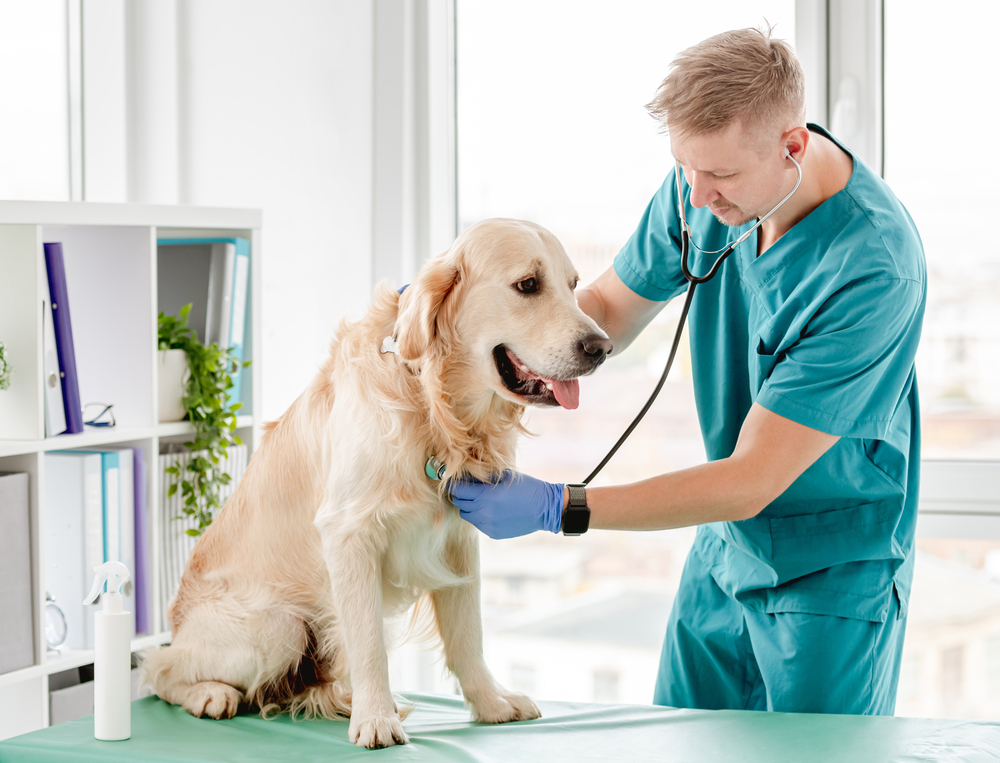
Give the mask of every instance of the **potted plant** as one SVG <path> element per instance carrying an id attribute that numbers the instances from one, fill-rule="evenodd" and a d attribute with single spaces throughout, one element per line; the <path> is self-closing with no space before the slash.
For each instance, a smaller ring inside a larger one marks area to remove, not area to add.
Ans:
<path id="1" fill-rule="evenodd" d="M 195 431 L 193 438 L 184 444 L 192 453 L 187 462 L 164 469 L 172 478 L 167 496 L 172 496 L 180 489 L 184 500 L 183 513 L 198 520 L 198 529 L 187 529 L 187 534 L 197 536 L 211 524 L 215 509 L 222 507 L 219 497 L 220 487 L 230 483 L 231 477 L 220 467 L 220 460 L 226 458 L 226 448 L 232 444 L 243 444 L 235 433 L 236 413 L 243 405 L 238 402 L 229 404 L 226 393 L 233 385 L 229 371 L 238 361 L 229 348 L 220 349 L 215 342 L 206 346 L 199 341 L 194 331 L 186 326 L 190 304 L 182 308 L 178 316 L 168 316 L 161 312 L 158 321 L 159 351 L 180 350 L 186 355 L 188 371 L 183 387 L 182 403 L 186 418 L 193 424 Z M 241 366 L 248 367 L 252 361 L 245 361 Z"/>
<path id="2" fill-rule="evenodd" d="M 0 340 L 0 390 L 5 390 L 9 388 L 11 370 L 6 358 L 6 351 L 4 343 Z"/>

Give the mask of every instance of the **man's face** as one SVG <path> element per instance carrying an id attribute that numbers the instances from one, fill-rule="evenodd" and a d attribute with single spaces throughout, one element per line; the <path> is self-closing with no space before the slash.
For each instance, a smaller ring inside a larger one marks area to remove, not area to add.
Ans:
<path id="1" fill-rule="evenodd" d="M 720 222 L 729 226 L 738 226 L 763 216 L 783 197 L 784 165 L 777 142 L 762 155 L 760 145 L 745 133 L 741 125 L 734 124 L 723 130 L 712 133 L 690 136 L 683 135 L 671 136 L 672 154 L 680 164 L 686 180 L 691 188 L 690 201 L 695 208 L 708 207 Z"/>

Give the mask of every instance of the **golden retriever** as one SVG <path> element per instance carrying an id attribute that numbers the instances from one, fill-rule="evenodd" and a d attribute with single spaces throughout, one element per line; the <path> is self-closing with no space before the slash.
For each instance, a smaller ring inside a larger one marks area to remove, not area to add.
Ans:
<path id="1" fill-rule="evenodd" d="M 264 426 L 265 432 L 237 489 L 195 547 L 168 612 L 173 644 L 144 653 L 144 680 L 162 698 L 197 716 L 232 717 L 242 703 L 261 710 L 350 720 L 349 739 L 370 749 L 408 742 L 389 683 L 383 618 L 405 612 L 423 593 L 428 593 L 449 670 L 454 673 L 477 722 L 496 723 L 540 717 L 533 700 L 500 687 L 483 660 L 477 529 L 463 520 L 448 499 L 448 481 L 467 475 L 481 479 L 514 466 L 515 444 L 525 404 L 577 406 L 578 376 L 592 372 L 612 349 L 605 333 L 577 307 L 574 291 L 578 276 L 558 240 L 546 230 L 529 222 L 492 218 L 469 228 L 446 253 L 429 261 L 401 296 L 382 284 L 362 320 L 339 325 L 328 356 L 312 383 L 279 419 Z M 447 466 L 444 481 L 429 479 L 424 468 L 432 455 Z"/>

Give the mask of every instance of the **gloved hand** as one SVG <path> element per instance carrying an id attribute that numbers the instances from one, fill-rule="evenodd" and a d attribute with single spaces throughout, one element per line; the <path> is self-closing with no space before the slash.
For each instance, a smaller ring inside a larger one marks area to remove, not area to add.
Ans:
<path id="1" fill-rule="evenodd" d="M 464 478 L 453 483 L 450 489 L 453 504 L 458 508 L 462 517 L 493 539 L 502 539 L 526 535 L 541 529 L 559 534 L 561 528 L 565 485 L 550 483 L 516 472 L 506 471 L 496 477 L 496 482 L 483 482 L 470 478 Z"/>

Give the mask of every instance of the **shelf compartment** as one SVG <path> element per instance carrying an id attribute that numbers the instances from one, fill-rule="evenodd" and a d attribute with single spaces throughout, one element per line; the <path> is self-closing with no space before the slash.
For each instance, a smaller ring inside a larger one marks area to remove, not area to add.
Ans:
<path id="1" fill-rule="evenodd" d="M 86 665 L 94 662 L 95 650 L 65 650 L 58 653 L 50 653 L 43 664 L 32 666 L 0 675 L 0 686 L 11 685 Z M 131 651 L 134 653 L 150 647 L 169 643 L 171 639 L 171 634 L 168 630 L 157 634 L 139 636 L 131 641 Z"/>

